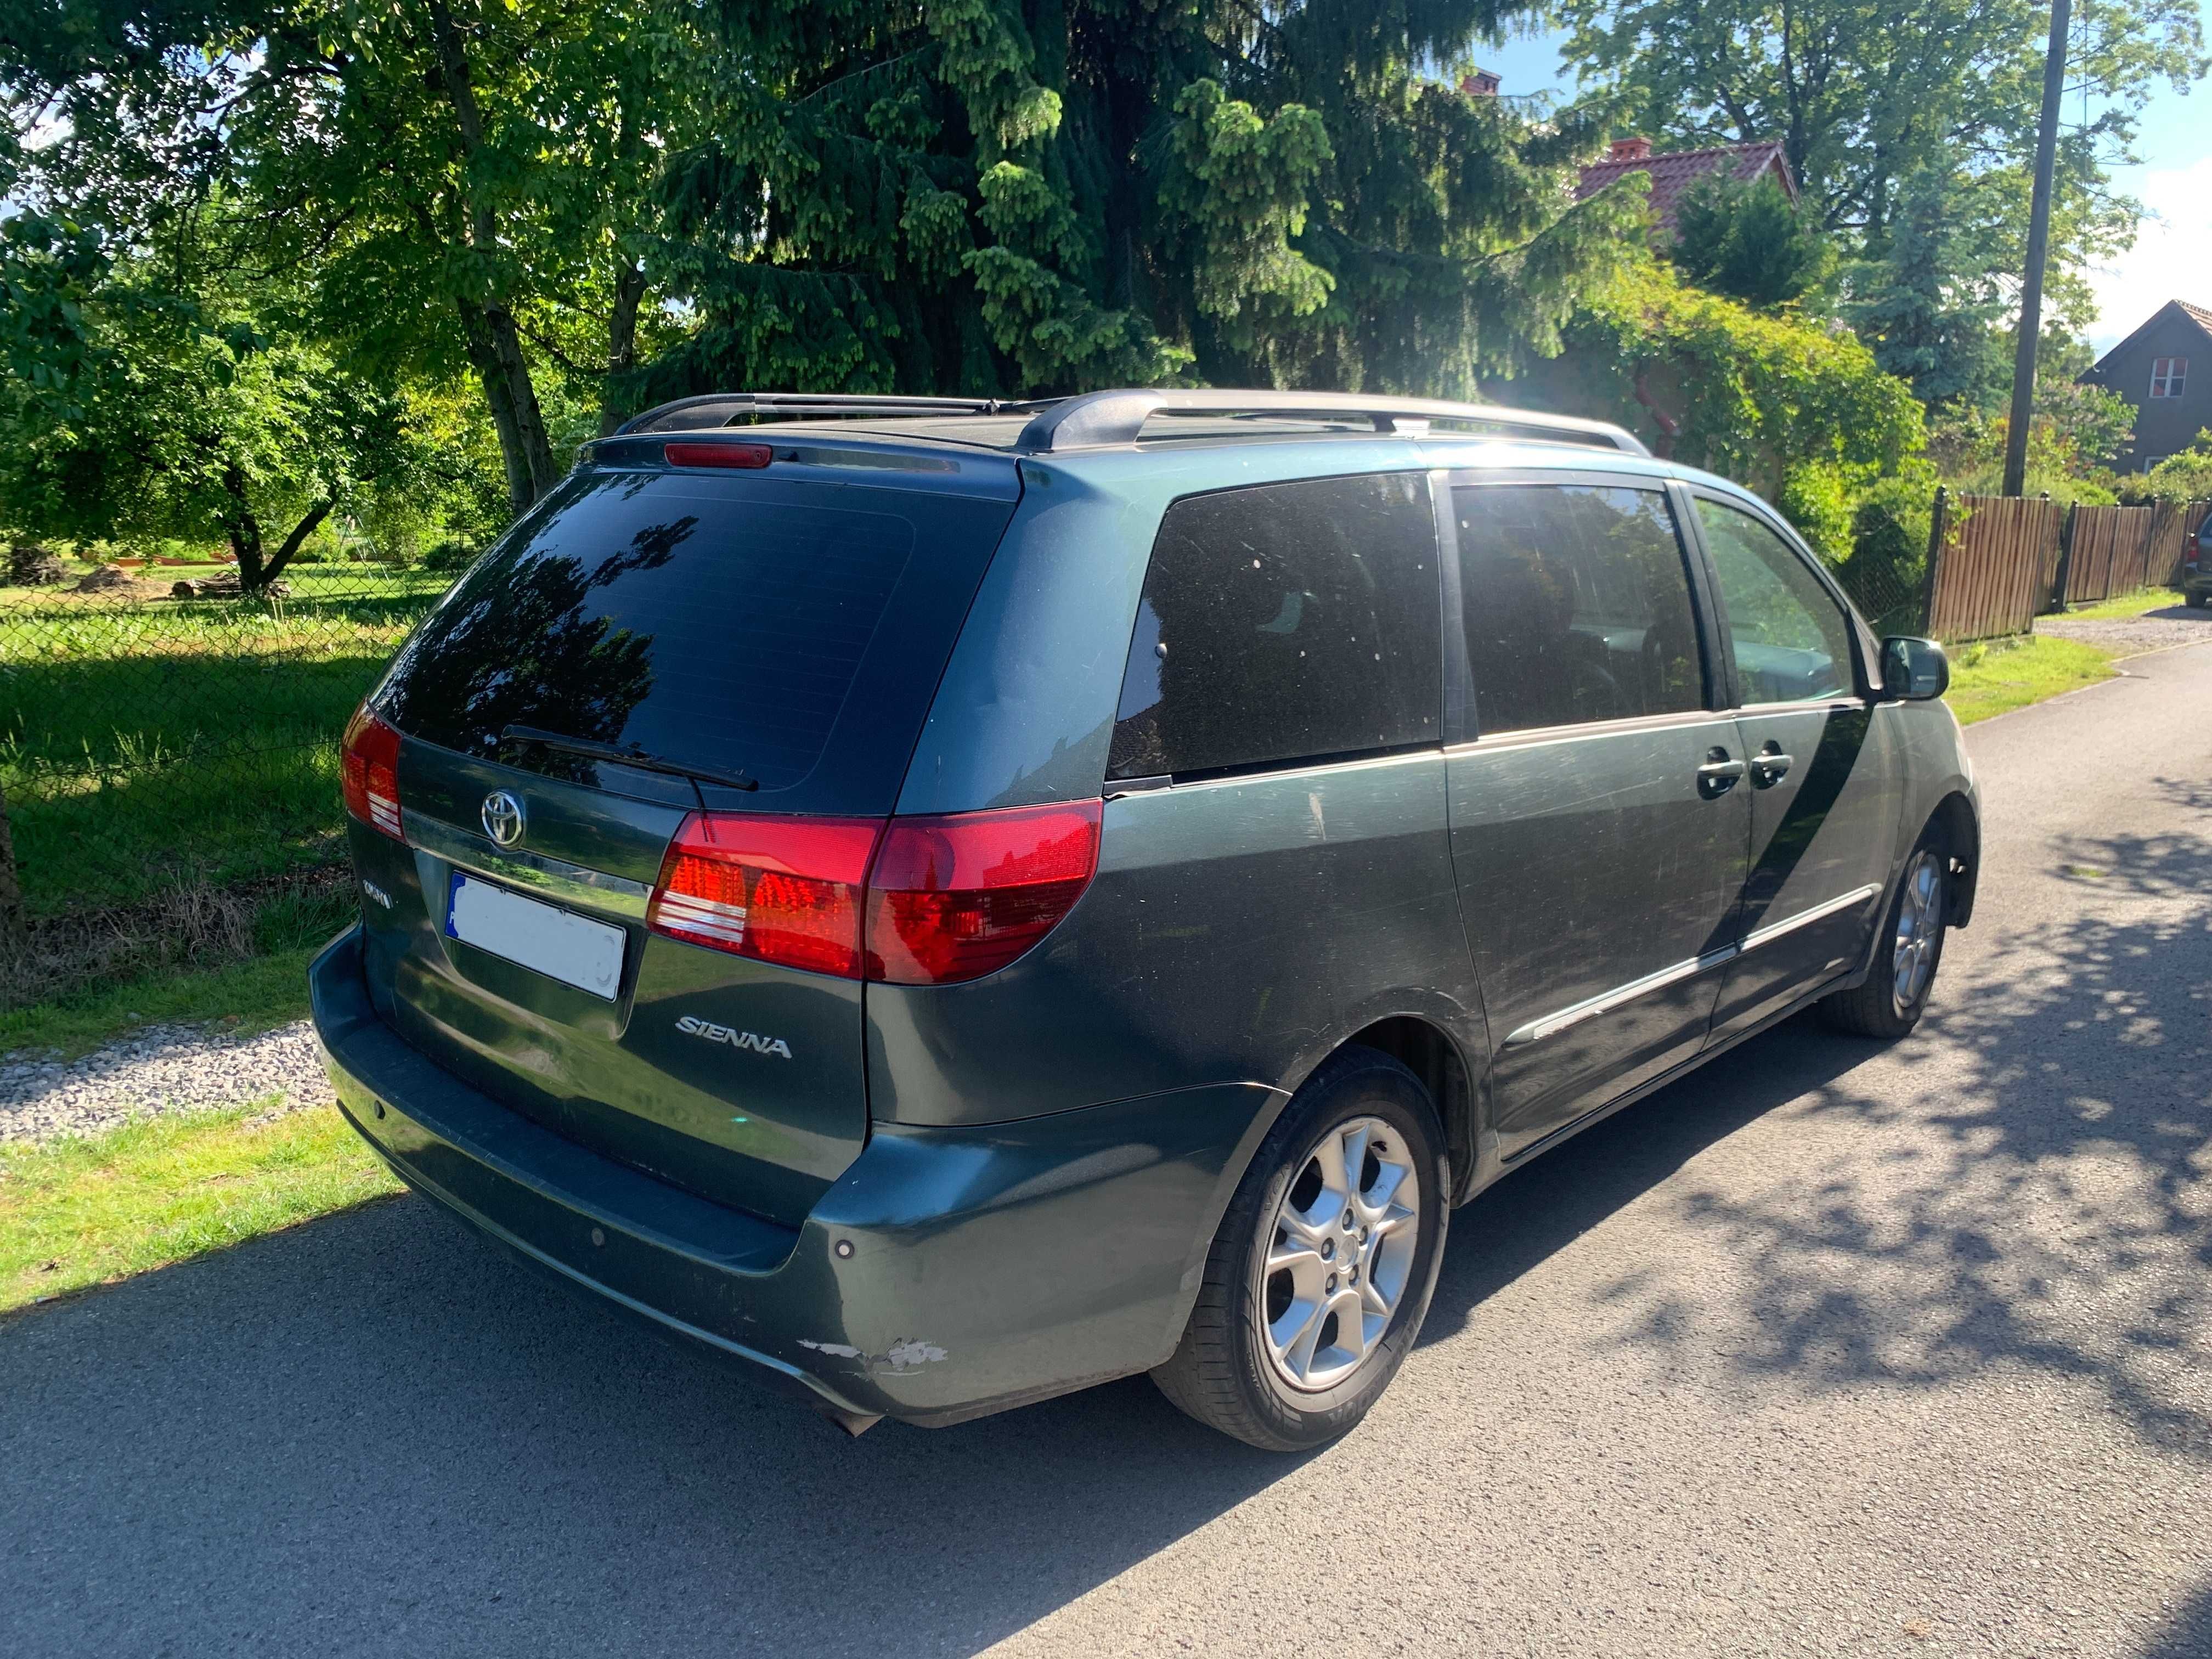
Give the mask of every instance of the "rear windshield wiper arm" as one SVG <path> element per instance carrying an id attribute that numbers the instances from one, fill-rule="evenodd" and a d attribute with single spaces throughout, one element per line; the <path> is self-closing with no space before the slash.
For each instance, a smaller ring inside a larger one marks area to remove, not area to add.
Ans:
<path id="1" fill-rule="evenodd" d="M 514 741 L 533 742 L 551 750 L 636 768 L 642 770 L 699 780 L 746 792 L 757 791 L 759 787 L 757 781 L 742 773 L 670 760 L 649 753 L 636 746 L 625 747 L 613 744 L 569 736 L 525 725 L 509 723 L 501 732 L 501 744 Z"/>

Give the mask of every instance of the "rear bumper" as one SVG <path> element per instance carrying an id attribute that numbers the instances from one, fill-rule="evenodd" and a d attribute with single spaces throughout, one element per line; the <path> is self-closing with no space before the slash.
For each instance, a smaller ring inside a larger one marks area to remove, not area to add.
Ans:
<path id="1" fill-rule="evenodd" d="M 591 1152 L 511 1112 L 410 1049 L 374 1011 L 362 975 L 358 929 L 333 940 L 309 969 L 314 1024 L 341 1107 L 354 1127 L 406 1183 L 567 1279 L 740 1362 L 756 1378 L 846 1417 L 944 1425 L 1151 1367 L 1170 1352 L 1194 1294 L 1206 1247 L 1237 1176 L 1283 1097 L 1258 1084 L 1197 1087 L 1022 1121 L 946 1131 L 878 1124 L 863 1152 L 794 1231 L 711 1203 Z"/>

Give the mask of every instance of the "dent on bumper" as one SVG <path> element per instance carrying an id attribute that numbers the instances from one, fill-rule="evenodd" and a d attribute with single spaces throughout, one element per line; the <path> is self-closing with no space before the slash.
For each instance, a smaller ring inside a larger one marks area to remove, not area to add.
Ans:
<path id="1" fill-rule="evenodd" d="M 795 1231 L 706 1201 L 566 1141 L 463 1084 L 409 1048 L 374 1012 L 366 991 L 356 929 L 332 941 L 309 969 L 314 1024 L 341 1107 L 352 1124 L 407 1183 L 570 1280 L 746 1364 L 758 1378 L 847 1414 L 945 1424 L 1158 1364 L 1173 1347 L 1230 1188 L 1282 1097 L 1258 1084 L 1197 1087 L 1018 1122 L 945 1131 L 877 1124 L 863 1152 Z"/>

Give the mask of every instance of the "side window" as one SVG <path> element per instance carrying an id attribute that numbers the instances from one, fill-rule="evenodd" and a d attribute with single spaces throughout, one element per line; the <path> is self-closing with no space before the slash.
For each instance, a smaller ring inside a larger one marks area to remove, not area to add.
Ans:
<path id="1" fill-rule="evenodd" d="M 1440 589 L 1434 520 L 1424 476 L 1392 474 L 1328 479 L 1243 489 L 1183 500 L 1168 508 L 1155 544 L 1127 666 L 1109 757 L 1109 778 L 1198 773 L 1441 742 Z"/>
<path id="2" fill-rule="evenodd" d="M 1843 611 L 1796 552 L 1765 525 L 1742 511 L 1700 497 L 1696 505 L 1726 611 L 1743 702 L 1746 706 L 1850 695 L 1855 687 L 1850 626 Z"/>
<path id="3" fill-rule="evenodd" d="M 1703 678 L 1691 595 L 1682 550 L 1663 493 L 1615 485 L 1464 485 L 1455 489 L 1463 616 L 1479 730 L 1484 734 L 1689 711 L 1704 706 Z"/>

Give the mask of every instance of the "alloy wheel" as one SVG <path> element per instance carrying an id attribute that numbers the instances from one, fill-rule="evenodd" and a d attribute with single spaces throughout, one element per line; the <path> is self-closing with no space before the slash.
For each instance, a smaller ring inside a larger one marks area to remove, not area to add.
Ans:
<path id="1" fill-rule="evenodd" d="M 1899 1007 L 1910 1010 L 1924 991 L 1934 969 L 1943 923 L 1943 885 L 1942 867 L 1936 854 L 1924 850 L 1917 854 L 1907 868 L 1898 916 L 1893 957 L 1894 993 Z"/>
<path id="2" fill-rule="evenodd" d="M 1279 1204 L 1264 1258 L 1257 1269 L 1269 1357 L 1279 1376 L 1296 1389 L 1313 1393 L 1337 1386 L 1364 1364 L 1387 1331 L 1407 1288 L 1419 1238 L 1420 1195 L 1410 1147 L 1389 1124 L 1364 1115 L 1331 1127 L 1313 1147 Z"/>

